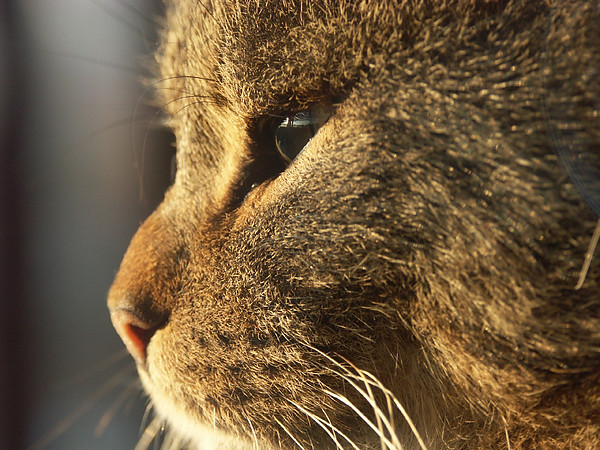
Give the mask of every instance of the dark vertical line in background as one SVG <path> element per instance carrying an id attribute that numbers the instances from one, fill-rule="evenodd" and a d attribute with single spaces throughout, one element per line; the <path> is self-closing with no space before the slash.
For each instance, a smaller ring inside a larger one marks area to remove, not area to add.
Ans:
<path id="1" fill-rule="evenodd" d="M 27 84 L 24 57 L 20 54 L 17 44 L 21 30 L 15 0 L 1 0 L 0 5 L 0 32 L 5 33 L 0 40 L 0 71 L 5 72 L 0 80 L 5 82 L 5 86 L 0 88 L 5 94 L 0 100 L 0 153 L 0 426 L 0 448 L 13 449 L 23 449 L 24 445 L 29 406 L 27 367 L 28 350 L 25 317 L 27 304 L 24 275 L 24 206 L 26 201 L 22 179 L 22 155 L 24 131 L 24 109 L 27 102 Z"/>

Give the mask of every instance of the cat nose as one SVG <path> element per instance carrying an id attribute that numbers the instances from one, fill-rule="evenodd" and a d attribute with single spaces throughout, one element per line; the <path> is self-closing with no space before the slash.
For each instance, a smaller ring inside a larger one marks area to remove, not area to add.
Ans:
<path id="1" fill-rule="evenodd" d="M 151 322 L 140 317 L 140 315 L 124 307 L 118 307 L 110 311 L 111 320 L 115 329 L 130 353 L 138 365 L 145 365 L 147 348 L 150 340 L 161 325 L 155 321 Z"/>
<path id="2" fill-rule="evenodd" d="M 173 230 L 165 225 L 160 216 L 155 213 L 149 217 L 134 236 L 126 253 L 108 294 L 108 305 L 112 322 L 117 332 L 138 365 L 145 366 L 148 352 L 152 355 L 152 339 L 160 329 L 166 326 L 174 306 L 177 288 L 177 263 L 185 264 L 184 254 L 173 235 Z"/>

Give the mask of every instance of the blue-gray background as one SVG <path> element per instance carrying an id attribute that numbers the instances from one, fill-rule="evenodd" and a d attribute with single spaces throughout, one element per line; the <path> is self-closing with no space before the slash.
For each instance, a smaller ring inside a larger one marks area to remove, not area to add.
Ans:
<path id="1" fill-rule="evenodd" d="M 150 54 L 156 43 L 152 21 L 158 11 L 150 0 L 11 0 L 2 7 L 0 27 L 0 134 L 3 170 L 0 233 L 2 240 L 0 343 L 1 356 L 0 448 L 16 448 L 42 444 L 47 449 L 134 449 L 146 403 L 138 387 L 127 389 L 136 379 L 133 362 L 122 352 L 123 346 L 113 330 L 105 304 L 106 294 L 131 235 L 159 198 L 160 193 L 146 193 L 147 200 L 140 201 L 139 170 L 134 162 L 141 159 L 143 137 L 154 115 L 142 106 L 134 117 L 133 108 L 143 92 L 141 84 L 143 56 Z M 146 150 L 146 183 L 152 185 L 152 171 L 168 166 L 167 144 L 152 145 L 157 139 L 151 134 Z M 94 431 L 105 414 L 113 420 L 98 437 Z M 123 355 L 111 365 L 99 363 Z M 113 389 L 102 387 L 113 377 Z M 66 430 L 53 440 L 47 439 L 62 430 Z M 78 410 L 81 416 L 67 424 Z"/>

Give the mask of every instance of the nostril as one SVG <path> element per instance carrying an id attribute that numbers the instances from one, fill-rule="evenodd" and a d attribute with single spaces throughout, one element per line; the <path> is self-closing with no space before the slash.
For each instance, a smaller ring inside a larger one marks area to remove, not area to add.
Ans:
<path id="1" fill-rule="evenodd" d="M 114 327 L 137 364 L 144 365 L 146 361 L 146 351 L 152 337 L 159 327 L 155 324 L 150 323 L 145 321 L 132 311 L 118 308 L 111 311 L 111 319 Z"/>
<path id="2" fill-rule="evenodd" d="M 136 360 L 141 360 L 145 361 L 146 355 L 146 350 L 152 336 L 154 335 L 155 329 L 144 329 L 130 324 L 126 325 L 125 332 L 128 336 L 131 342 L 130 351 L 133 355 Z"/>

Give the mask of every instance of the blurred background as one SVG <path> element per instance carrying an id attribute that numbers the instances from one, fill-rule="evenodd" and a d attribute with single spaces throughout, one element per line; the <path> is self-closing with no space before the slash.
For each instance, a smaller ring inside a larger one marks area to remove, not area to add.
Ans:
<path id="1" fill-rule="evenodd" d="M 153 96 L 144 90 L 142 82 L 157 44 L 156 19 L 161 13 L 159 0 L 1 0 L 0 9 L 0 449 L 133 449 L 138 439 L 147 403 L 137 382 L 134 365 L 111 326 L 104 299 L 128 243 L 139 224 L 159 202 L 169 181 L 172 136 L 158 129 L 159 118 L 149 106 Z"/>

